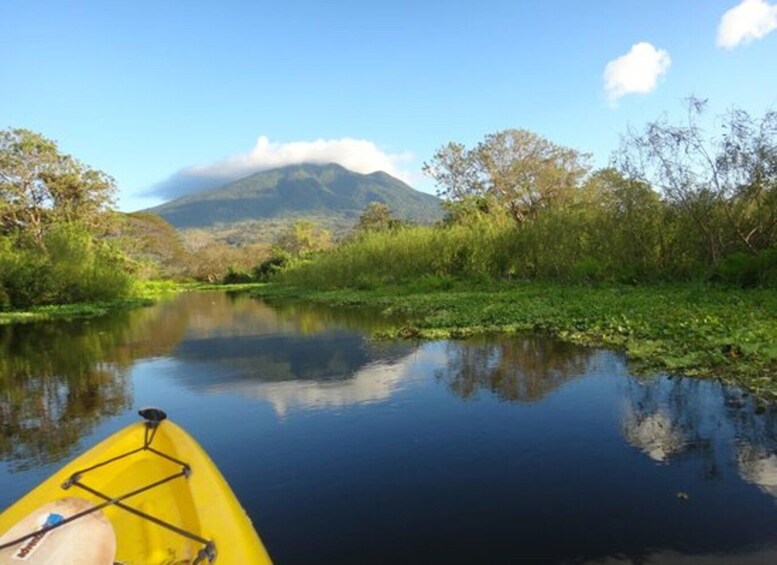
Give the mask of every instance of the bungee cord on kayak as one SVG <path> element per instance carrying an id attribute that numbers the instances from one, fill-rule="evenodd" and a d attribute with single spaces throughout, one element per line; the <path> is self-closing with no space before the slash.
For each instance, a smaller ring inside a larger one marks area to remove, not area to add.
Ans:
<path id="1" fill-rule="evenodd" d="M 189 464 L 156 449 L 151 446 L 159 425 L 167 417 L 163 410 L 155 408 L 144 408 L 138 412 L 146 421 L 142 446 L 76 471 L 60 486 L 64 490 L 77 487 L 105 501 L 104 502 L 67 517 L 54 514 L 57 518 L 37 529 L 10 541 L 0 544 L 0 551 L 13 547 L 33 539 L 40 539 L 48 533 L 110 506 L 114 506 L 202 545 L 191 565 L 198 565 L 207 559 L 210 564 L 217 558 L 216 543 L 145 512 L 126 505 L 123 501 L 180 478 L 188 479 L 193 471 Z M 150 452 L 181 466 L 181 471 L 118 496 L 112 497 L 82 482 L 84 475 L 95 470 L 109 465 L 143 451 Z"/>

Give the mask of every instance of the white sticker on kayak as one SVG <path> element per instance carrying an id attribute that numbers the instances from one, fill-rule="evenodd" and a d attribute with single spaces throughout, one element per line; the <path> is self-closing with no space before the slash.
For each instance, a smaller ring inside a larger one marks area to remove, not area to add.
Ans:
<path id="1" fill-rule="evenodd" d="M 15 552 L 12 557 L 17 560 L 27 560 L 33 555 L 49 532 L 49 529 L 37 534 L 22 544 Z M 65 518 L 61 515 L 56 513 L 49 513 L 42 522 L 39 527 L 40 530 L 54 526 L 62 522 Z"/>

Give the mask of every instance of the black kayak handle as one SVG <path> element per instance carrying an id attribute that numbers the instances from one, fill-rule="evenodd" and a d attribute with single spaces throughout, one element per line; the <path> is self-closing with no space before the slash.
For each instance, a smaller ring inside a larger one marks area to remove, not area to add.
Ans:
<path id="1" fill-rule="evenodd" d="M 150 425 L 154 427 L 167 418 L 167 414 L 161 409 L 156 407 L 144 407 L 139 410 L 138 414 L 147 421 Z"/>

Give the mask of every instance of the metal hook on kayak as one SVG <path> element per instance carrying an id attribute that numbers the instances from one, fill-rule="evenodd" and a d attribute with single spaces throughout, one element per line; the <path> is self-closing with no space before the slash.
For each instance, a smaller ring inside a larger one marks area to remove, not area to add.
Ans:
<path id="1" fill-rule="evenodd" d="M 215 545 L 212 541 L 208 541 L 205 546 L 198 553 L 197 557 L 193 563 L 193 565 L 197 565 L 204 562 L 206 558 L 210 564 L 216 559 L 217 553 Z"/>

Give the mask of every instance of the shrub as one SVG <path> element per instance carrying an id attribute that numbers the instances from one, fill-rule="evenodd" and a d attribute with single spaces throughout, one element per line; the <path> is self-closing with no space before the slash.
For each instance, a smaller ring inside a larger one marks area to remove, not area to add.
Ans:
<path id="1" fill-rule="evenodd" d="M 586 257 L 576 263 L 573 270 L 573 278 L 578 281 L 583 282 L 593 282 L 600 281 L 602 278 L 603 269 L 599 262 L 595 259 L 591 257 Z"/>
<path id="2" fill-rule="evenodd" d="M 44 249 L 5 237 L 0 245 L 0 287 L 4 291 L 6 305 L 15 308 L 27 308 L 38 305 L 115 300 L 128 295 L 132 287 L 133 279 L 121 255 L 106 243 L 95 241 L 85 230 L 73 225 L 63 225 L 46 235 Z"/>
<path id="3" fill-rule="evenodd" d="M 240 270 L 230 265 L 226 274 L 222 280 L 223 284 L 241 284 L 253 282 L 253 278 L 252 274 L 246 271 Z"/>
<path id="4" fill-rule="evenodd" d="M 254 269 L 254 278 L 259 281 L 267 281 L 276 274 L 284 269 L 292 263 L 292 256 L 288 253 L 278 250 L 276 250 L 271 257 L 264 261 Z"/>
<path id="5" fill-rule="evenodd" d="M 746 288 L 750 288 L 758 286 L 777 286 L 777 249 L 768 249 L 755 254 L 739 252 L 728 255 L 718 265 L 713 274 L 712 279 L 718 281 Z"/>

